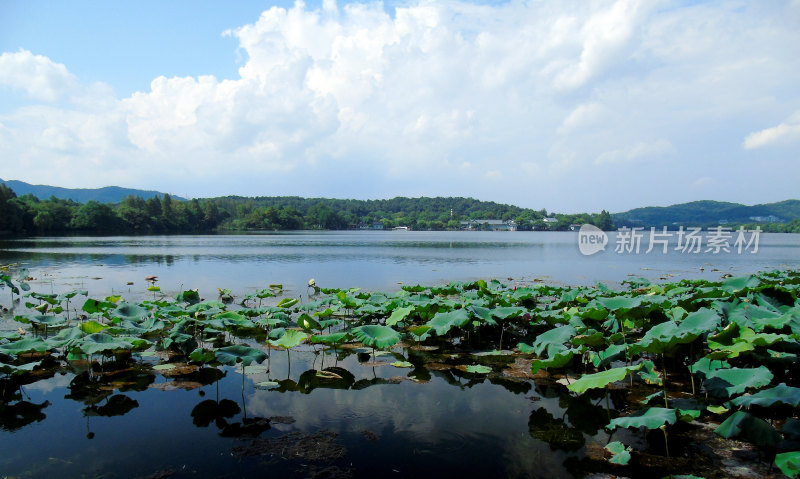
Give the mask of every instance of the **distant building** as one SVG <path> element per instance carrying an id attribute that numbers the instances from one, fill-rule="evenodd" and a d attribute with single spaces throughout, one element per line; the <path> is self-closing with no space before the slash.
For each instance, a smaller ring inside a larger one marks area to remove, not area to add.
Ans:
<path id="1" fill-rule="evenodd" d="M 558 222 L 559 221 L 555 218 L 551 217 L 547 217 L 543 219 L 543 222 L 547 224 L 554 224 Z"/>
<path id="2" fill-rule="evenodd" d="M 774 215 L 769 215 L 767 216 L 750 216 L 749 219 L 755 222 L 764 223 L 783 223 L 784 221 L 783 219 Z"/>
<path id="3" fill-rule="evenodd" d="M 460 228 L 463 230 L 479 230 L 504 231 L 517 231 L 517 223 L 512 220 L 505 221 L 500 220 L 473 219 L 468 221 L 460 221 Z"/>
<path id="4" fill-rule="evenodd" d="M 374 222 L 372 226 L 372 229 L 375 230 L 383 230 L 384 228 L 384 226 L 382 222 Z"/>
<path id="5" fill-rule="evenodd" d="M 579 224 L 572 224 L 568 226 L 571 231 L 579 231 L 581 227 L 581 225 Z"/>

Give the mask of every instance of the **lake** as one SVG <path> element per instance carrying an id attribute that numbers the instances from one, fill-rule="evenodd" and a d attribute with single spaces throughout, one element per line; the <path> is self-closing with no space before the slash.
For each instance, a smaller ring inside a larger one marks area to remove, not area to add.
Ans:
<path id="1" fill-rule="evenodd" d="M 439 349 L 412 348 L 407 343 L 373 356 L 370 350 L 303 345 L 289 351 L 271 350 L 269 360 L 242 373 L 241 367 L 169 364 L 174 353 L 162 350 L 78 361 L 26 375 L 9 375 L 1 380 L 3 400 L 0 416 L 0 477 L 106 477 L 110 478 L 283 477 L 578 477 L 615 470 L 602 460 L 609 411 L 624 407 L 626 399 L 618 393 L 606 398 L 598 391 L 576 396 L 559 384 L 515 374 L 512 356 L 479 359 L 459 342 L 477 340 L 469 337 L 433 341 Z M 181 290 L 196 288 L 208 299 L 217 298 L 217 288 L 230 288 L 237 299 L 273 283 L 283 283 L 286 296 L 308 301 L 310 277 L 323 287 L 360 287 L 372 291 L 397 292 L 401 286 L 496 278 L 515 284 L 547 283 L 590 286 L 599 280 L 615 287 L 630 277 L 675 281 L 685 278 L 718 280 L 724 273 L 739 276 L 767 269 L 800 267 L 800 235 L 761 234 L 758 253 L 680 253 L 670 241 L 668 253 L 614 253 L 617 236 L 611 233 L 607 249 L 589 257 L 579 253 L 577 233 L 479 232 L 375 232 L 310 232 L 197 236 L 36 238 L 0 241 L 0 264 L 18 263 L 30 269 L 32 290 L 44 293 L 84 289 L 96 300 L 116 292 L 136 302 L 151 297 L 143 277 L 157 274 L 162 291 L 171 297 Z M 621 430 L 613 438 L 646 450 L 646 443 L 639 433 Z M 493 371 L 488 376 L 465 372 L 463 366 L 487 360 Z M 227 339 L 264 349 L 264 339 L 246 335 Z M 5 314 L 1 329 L 10 332 L 20 326 Z M 0 304 L 10 306 L 8 289 L 0 290 Z M 496 337 L 478 344 L 486 349 L 497 348 Z"/>
<path id="2" fill-rule="evenodd" d="M 0 241 L 0 264 L 23 263 L 36 279 L 31 284 L 43 289 L 87 288 L 91 295 L 104 296 L 112 292 L 138 296 L 146 290 L 145 275 L 157 275 L 162 289 L 171 295 L 183 288 L 198 288 L 203 295 L 211 296 L 220 288 L 227 288 L 241 295 L 272 283 L 282 283 L 289 292 L 305 295 L 308 280 L 314 278 L 321 287 L 361 287 L 369 290 L 398 291 L 401 284 L 435 285 L 455 281 L 496 278 L 523 282 L 538 280 L 569 285 L 591 285 L 598 281 L 616 285 L 632 276 L 658 281 L 661 277 L 674 281 L 684 278 L 718 280 L 722 274 L 742 275 L 775 268 L 797 268 L 800 264 L 800 234 L 760 234 L 758 252 L 705 252 L 705 245 L 699 254 L 676 251 L 677 237 L 672 237 L 666 254 L 658 247 L 646 255 L 647 234 L 639 253 L 615 253 L 616 233 L 611 233 L 608 248 L 596 254 L 586 257 L 579 252 L 577 232 L 482 232 L 348 231 L 344 232 L 303 232 L 227 235 L 181 236 L 61 237 Z"/>

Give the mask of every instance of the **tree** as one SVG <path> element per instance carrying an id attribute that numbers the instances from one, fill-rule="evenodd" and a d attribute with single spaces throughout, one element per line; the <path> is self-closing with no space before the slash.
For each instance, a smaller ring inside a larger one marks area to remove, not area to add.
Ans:
<path id="1" fill-rule="evenodd" d="M 606 231 L 615 230 L 614 225 L 610 213 L 603 209 L 594 221 L 594 225 L 602 230 Z"/>
<path id="2" fill-rule="evenodd" d="M 70 222 L 70 228 L 81 231 L 101 233 L 117 232 L 120 225 L 120 219 L 114 212 L 109 204 L 102 204 L 96 201 L 92 200 L 77 209 Z"/>
<path id="3" fill-rule="evenodd" d="M 0 186 L 0 234 L 4 233 L 15 234 L 22 232 L 23 226 L 22 218 L 23 212 L 16 200 L 16 195 L 14 191 L 3 183 Z"/>

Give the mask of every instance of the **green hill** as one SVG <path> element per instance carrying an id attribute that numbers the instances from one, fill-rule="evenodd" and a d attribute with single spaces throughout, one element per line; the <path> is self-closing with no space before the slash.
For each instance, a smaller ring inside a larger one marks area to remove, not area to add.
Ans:
<path id="1" fill-rule="evenodd" d="M 611 215 L 616 226 L 630 226 L 657 227 L 662 226 L 675 227 L 679 226 L 694 227 L 704 227 L 722 224 L 757 224 L 788 223 L 794 220 L 800 219 L 800 200 L 791 199 L 775 203 L 761 204 L 750 206 L 736 203 L 713 201 L 709 200 L 692 202 L 664 207 L 650 207 L 638 208 L 625 212 Z"/>
<path id="2" fill-rule="evenodd" d="M 130 195 L 136 196 L 146 199 L 158 196 L 163 198 L 163 193 L 156 191 L 125 188 L 114 186 L 92 189 L 74 189 L 43 185 L 33 185 L 22 181 L 12 180 L 7 181 L 0 179 L 0 184 L 4 184 L 13 190 L 19 196 L 30 194 L 42 200 L 50 198 L 52 196 L 59 199 L 70 200 L 80 203 L 85 203 L 92 200 L 102 203 L 119 203 L 123 199 Z M 182 201 L 186 199 L 174 196 L 171 198 Z"/>

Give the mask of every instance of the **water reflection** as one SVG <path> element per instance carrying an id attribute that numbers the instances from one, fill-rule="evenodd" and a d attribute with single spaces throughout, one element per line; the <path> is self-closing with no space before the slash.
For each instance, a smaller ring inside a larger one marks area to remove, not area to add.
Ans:
<path id="1" fill-rule="evenodd" d="M 650 280 L 692 278 L 716 280 L 724 273 L 738 275 L 787 266 L 800 267 L 800 234 L 762 234 L 758 254 L 684 254 L 672 250 L 667 254 L 615 254 L 613 248 L 589 257 L 579 254 L 576 233 L 484 232 L 297 232 L 274 234 L 189 236 L 40 238 L 0 241 L 0 263 L 26 263 L 36 278 L 58 290 L 61 281 L 77 278 L 99 278 L 97 287 L 117 288 L 150 274 L 159 275 L 166 290 L 176 290 L 182 284 L 214 291 L 220 286 L 240 291 L 263 286 L 265 281 L 279 281 L 290 290 L 301 291 L 309 278 L 315 277 L 320 285 L 342 287 L 357 286 L 375 290 L 397 291 L 399 284 L 440 284 L 452 281 L 494 277 L 503 279 L 528 280 L 540 279 L 571 284 L 592 284 L 597 281 L 619 283 L 634 274 Z"/>

